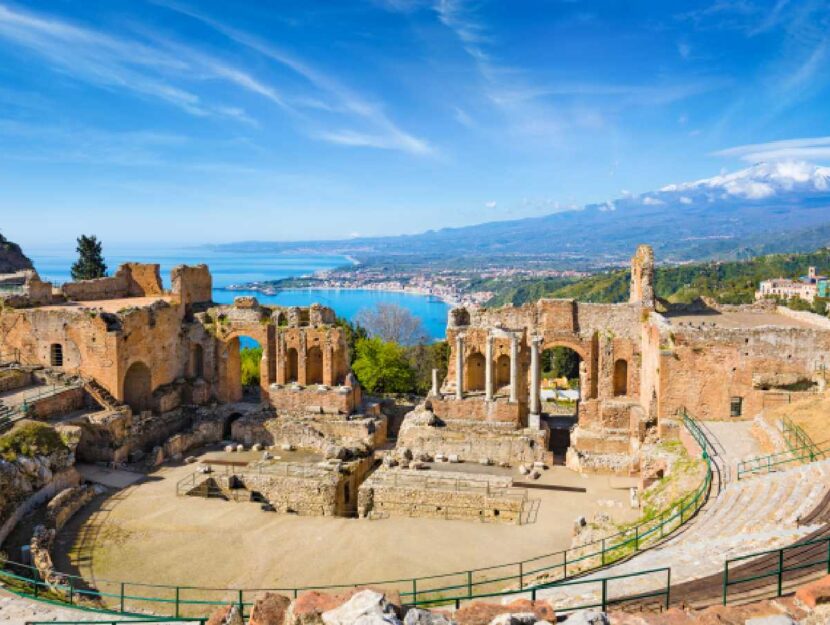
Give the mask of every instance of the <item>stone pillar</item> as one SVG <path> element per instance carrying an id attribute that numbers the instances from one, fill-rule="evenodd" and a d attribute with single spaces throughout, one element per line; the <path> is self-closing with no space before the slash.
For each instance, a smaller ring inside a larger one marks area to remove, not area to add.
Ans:
<path id="1" fill-rule="evenodd" d="M 460 334 L 456 339 L 456 399 L 463 399 L 463 382 L 464 360 L 464 337 Z"/>
<path id="2" fill-rule="evenodd" d="M 438 376 L 439 370 L 436 368 L 432 368 L 432 383 L 431 396 L 438 396 L 439 392 L 439 380 Z"/>
<path id="3" fill-rule="evenodd" d="M 540 429 L 541 425 L 540 394 L 540 349 L 541 339 L 538 337 L 533 337 L 531 341 L 531 370 L 530 403 L 528 422 L 528 427 L 535 429 Z"/>
<path id="4" fill-rule="evenodd" d="M 493 401 L 493 388 L 494 384 L 493 379 L 493 337 L 489 335 L 487 336 L 485 348 L 485 357 L 486 361 L 485 366 L 485 397 L 486 401 Z"/>
<path id="5" fill-rule="evenodd" d="M 510 336 L 510 402 L 514 403 L 518 402 L 518 382 L 519 384 L 518 363 L 519 352 L 518 345 L 518 339 L 516 334 L 512 333 Z"/>

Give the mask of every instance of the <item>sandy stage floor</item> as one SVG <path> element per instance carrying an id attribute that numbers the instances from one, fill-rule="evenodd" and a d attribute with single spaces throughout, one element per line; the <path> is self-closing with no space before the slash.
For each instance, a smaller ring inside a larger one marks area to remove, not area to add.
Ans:
<path id="1" fill-rule="evenodd" d="M 568 487 L 568 490 L 529 490 L 529 498 L 541 500 L 536 522 L 523 526 L 412 518 L 373 520 L 282 515 L 261 511 L 258 504 L 175 496 L 175 482 L 193 472 L 193 465 L 163 467 L 140 482 L 101 499 L 76 516 L 60 535 L 55 562 L 61 570 L 77 571 L 100 589 L 112 587 L 101 580 L 153 581 L 161 584 L 243 588 L 273 588 L 361 582 L 437 574 L 511 562 L 569 547 L 574 519 L 581 514 L 589 518 L 595 511 L 604 511 L 621 520 L 637 517 L 628 506 L 628 491 L 618 479 L 602 476 L 581 476 L 559 466 L 546 471 L 538 483 Z"/>

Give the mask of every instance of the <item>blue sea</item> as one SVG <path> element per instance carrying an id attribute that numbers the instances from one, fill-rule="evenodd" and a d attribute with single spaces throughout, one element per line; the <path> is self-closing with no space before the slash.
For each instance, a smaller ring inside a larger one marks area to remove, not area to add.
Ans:
<path id="1" fill-rule="evenodd" d="M 342 256 L 265 254 L 261 253 L 231 253 L 198 248 L 178 249 L 149 249 L 145 247 L 139 250 L 119 249 L 111 253 L 105 252 L 109 272 L 113 273 L 122 262 L 159 262 L 165 287 L 169 288 L 170 269 L 179 264 L 208 264 L 213 276 L 214 300 L 220 303 L 231 303 L 236 296 L 253 295 L 263 304 L 306 306 L 316 302 L 333 308 L 339 316 L 353 320 L 361 310 L 374 308 L 378 303 L 394 303 L 406 308 L 421 319 L 430 337 L 435 340 L 444 338 L 449 305 L 434 297 L 381 291 L 340 289 L 336 290 L 286 290 L 272 296 L 246 291 L 228 291 L 223 288 L 234 284 L 311 275 L 315 272 L 349 264 L 350 260 Z M 34 249 L 28 248 L 26 252 L 32 260 L 42 279 L 60 284 L 71 280 L 69 269 L 76 256 L 73 252 Z"/>

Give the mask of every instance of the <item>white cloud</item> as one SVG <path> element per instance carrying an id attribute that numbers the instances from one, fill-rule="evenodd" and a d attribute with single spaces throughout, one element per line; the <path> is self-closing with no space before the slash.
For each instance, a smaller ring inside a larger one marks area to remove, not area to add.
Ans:
<path id="1" fill-rule="evenodd" d="M 492 200 L 490 201 L 485 202 L 485 207 L 489 209 L 493 209 L 497 207 L 497 202 Z"/>
<path id="2" fill-rule="evenodd" d="M 651 196 L 647 196 L 643 198 L 643 205 L 653 206 L 664 205 L 665 202 L 657 198 Z"/>
<path id="3" fill-rule="evenodd" d="M 774 161 L 802 159 L 817 159 L 830 158 L 830 136 L 782 140 L 763 143 L 743 145 L 717 151 L 712 155 L 726 157 L 734 157 L 749 162 Z"/>
<path id="4" fill-rule="evenodd" d="M 686 205 L 690 205 L 694 202 L 693 201 L 690 197 L 685 196 L 681 196 L 679 200 L 680 203 Z"/>

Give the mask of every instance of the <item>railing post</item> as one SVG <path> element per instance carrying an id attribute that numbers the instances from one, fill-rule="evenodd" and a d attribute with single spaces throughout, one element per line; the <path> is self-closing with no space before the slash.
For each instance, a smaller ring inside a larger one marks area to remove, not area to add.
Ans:
<path id="1" fill-rule="evenodd" d="M 829 575 L 830 573 L 830 539 L 828 539 L 827 542 L 828 546 L 827 563 L 827 571 Z"/>
<path id="2" fill-rule="evenodd" d="M 639 525 L 635 525 L 635 552 L 640 550 L 639 549 Z"/>
<path id="3" fill-rule="evenodd" d="M 467 570 L 467 575 L 468 596 L 468 600 L 472 598 L 472 571 Z"/>
<path id="4" fill-rule="evenodd" d="M 563 553 L 564 560 L 564 564 L 563 579 L 567 579 L 568 575 L 567 574 L 568 561 L 567 556 L 567 549 L 565 549 Z"/>
<path id="5" fill-rule="evenodd" d="M 784 550 L 782 549 L 779 550 L 778 567 L 778 575 L 777 596 L 782 596 L 783 578 L 783 572 Z"/>
<path id="6" fill-rule="evenodd" d="M 606 542 L 604 537 L 602 540 L 601 555 L 601 563 L 604 567 L 605 563 L 605 546 Z"/>
<path id="7" fill-rule="evenodd" d="M 523 588 L 524 583 L 523 582 L 523 562 L 519 562 L 518 564 L 519 570 L 519 589 Z M 830 557 L 828 560 L 830 567 Z M 830 545 L 830 541 L 828 541 L 828 545 Z"/>
<path id="8" fill-rule="evenodd" d="M 727 559 L 725 562 L 723 576 L 723 589 L 722 594 L 723 606 L 727 605 L 728 580 L 728 570 L 729 562 Z"/>
<path id="9" fill-rule="evenodd" d="M 671 580 L 671 568 L 668 568 L 667 573 L 667 581 L 666 592 L 665 607 L 668 611 L 670 604 Z"/>
<path id="10" fill-rule="evenodd" d="M 176 585 L 175 592 L 175 617 L 178 618 L 180 617 L 180 588 Z"/>
<path id="11" fill-rule="evenodd" d="M 413 605 L 417 603 L 417 579 L 413 577 L 412 582 L 412 601 Z"/>
<path id="12" fill-rule="evenodd" d="M 602 578 L 602 595 L 601 599 L 602 603 L 602 611 L 607 613 L 607 578 Z"/>
<path id="13" fill-rule="evenodd" d="M 238 592 L 238 604 L 240 615 L 243 619 L 244 617 L 244 612 L 243 589 L 239 589 Z"/>
<path id="14" fill-rule="evenodd" d="M 123 613 L 125 608 L 125 583 L 121 581 L 120 588 L 120 612 Z"/>

